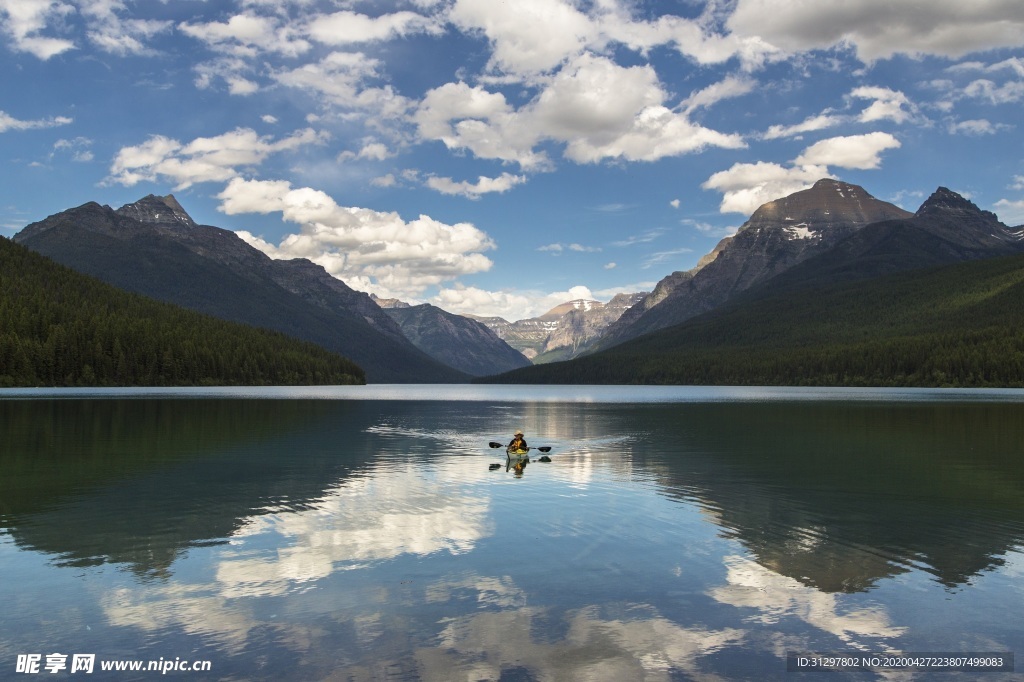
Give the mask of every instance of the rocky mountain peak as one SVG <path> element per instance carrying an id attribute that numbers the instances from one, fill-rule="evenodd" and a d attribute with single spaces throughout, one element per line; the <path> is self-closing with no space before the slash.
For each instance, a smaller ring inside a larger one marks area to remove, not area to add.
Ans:
<path id="1" fill-rule="evenodd" d="M 764 204 L 755 211 L 742 229 L 773 226 L 781 227 L 791 232 L 793 237 L 808 238 L 818 231 L 836 225 L 854 228 L 882 220 L 911 217 L 910 213 L 874 197 L 860 186 L 829 178 L 819 180 L 810 188 Z"/>
<path id="2" fill-rule="evenodd" d="M 572 311 L 576 311 L 587 312 L 591 310 L 603 308 L 605 304 L 599 301 L 588 299 L 577 299 L 560 304 L 540 316 L 540 319 L 551 319 L 558 318 Z"/>
<path id="3" fill-rule="evenodd" d="M 916 213 L 916 217 L 933 217 L 942 216 L 948 217 L 975 218 L 982 217 L 993 220 L 998 220 L 997 216 L 991 212 L 982 210 L 972 202 L 961 195 L 945 187 L 940 186 L 921 206 Z"/>
<path id="4" fill-rule="evenodd" d="M 408 303 L 396 298 L 381 298 L 372 293 L 368 295 L 379 307 L 383 309 L 408 308 L 413 307 Z"/>
<path id="5" fill-rule="evenodd" d="M 151 194 L 134 203 L 125 205 L 116 210 L 117 214 L 145 223 L 171 227 L 193 227 L 197 225 L 172 194 L 162 197 Z"/>

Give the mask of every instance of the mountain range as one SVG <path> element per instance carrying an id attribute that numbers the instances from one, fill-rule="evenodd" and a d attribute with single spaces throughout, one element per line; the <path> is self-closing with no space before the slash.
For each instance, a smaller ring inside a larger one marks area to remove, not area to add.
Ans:
<path id="1" fill-rule="evenodd" d="M 670 326 L 717 307 L 737 294 L 762 283 L 804 261 L 828 250 L 866 225 L 886 220 L 910 217 L 910 213 L 894 205 L 874 198 L 861 187 L 830 179 L 821 179 L 810 188 L 765 204 L 758 208 L 733 236 L 726 238 L 692 270 L 674 273 L 659 282 L 651 294 L 621 317 L 607 332 L 597 347 L 605 348 L 652 331 Z"/>
<path id="2" fill-rule="evenodd" d="M 677 280 L 662 299 L 645 310 L 643 301 L 635 306 L 632 325 L 620 331 L 619 342 L 573 362 L 515 372 L 495 380 L 515 382 L 684 383 L 970 385 L 1024 385 L 1024 342 L 1019 331 L 1024 322 L 1024 308 L 1017 303 L 1024 288 L 1024 229 L 1008 227 L 958 194 L 940 186 L 915 213 L 863 224 L 855 211 L 851 221 L 800 225 L 809 213 L 825 214 L 814 200 L 801 212 L 787 206 L 782 221 L 751 221 L 703 268 Z M 829 187 L 843 195 L 840 204 L 872 204 L 883 212 L 892 211 L 864 197 L 861 189 L 829 181 L 816 184 L 803 199 Z M 792 241 L 811 239 L 832 243 L 828 248 L 793 246 Z M 825 233 L 835 227 L 844 235 L 837 239 Z M 753 228 L 756 238 L 741 239 L 746 229 Z M 829 220 L 835 220 L 836 204 L 831 204 Z M 747 272 L 755 284 L 742 285 Z M 775 242 L 776 247 L 760 248 L 758 244 Z"/>
<path id="3" fill-rule="evenodd" d="M 473 319 L 453 314 L 428 304 L 412 305 L 394 300 L 375 299 L 388 315 L 396 322 L 403 333 L 412 343 L 432 357 L 472 376 L 485 376 L 531 365 L 525 356 L 503 341 L 492 329 Z"/>
<path id="4" fill-rule="evenodd" d="M 546 381 L 551 375 L 529 365 L 585 363 L 590 368 L 607 353 L 620 358 L 643 349 L 669 355 L 673 343 L 698 355 L 708 348 L 692 341 L 729 346 L 730 339 L 750 338 L 749 328 L 728 329 L 728 324 L 755 324 L 757 310 L 821 311 L 815 299 L 818 292 L 839 288 L 878 296 L 871 283 L 902 273 L 923 273 L 934 267 L 1024 253 L 1024 229 L 1008 227 L 960 195 L 940 186 L 914 214 L 872 196 L 860 186 L 824 178 L 812 187 L 761 206 L 733 236 L 725 238 L 691 270 L 669 274 L 649 293 L 621 294 L 606 304 L 589 300 L 569 301 L 536 318 L 509 322 L 505 319 L 454 315 L 430 305 L 410 305 L 397 300 L 383 300 L 354 290 L 307 259 L 273 260 L 226 229 L 196 224 L 173 196 L 149 196 L 115 210 L 92 202 L 33 223 L 14 236 L 14 241 L 63 264 L 124 289 L 231 321 L 272 329 L 344 355 L 362 366 L 369 382 L 459 382 L 507 371 L 499 380 Z M 761 320 L 765 332 L 781 340 L 792 335 Z M 712 319 L 718 336 L 705 333 Z"/>
<path id="5" fill-rule="evenodd" d="M 274 260 L 249 245 L 231 231 L 195 223 L 173 197 L 150 196 L 116 210 L 91 202 L 33 223 L 14 236 L 14 241 L 69 267 L 121 288 L 234 322 L 271 329 L 311 342 L 346 356 L 362 367 L 369 382 L 463 382 L 468 375 L 445 365 L 419 350 L 403 335 L 397 324 L 364 293 L 355 291 L 306 259 Z"/>
<path id="6" fill-rule="evenodd" d="M 501 338 L 535 364 L 569 359 L 585 354 L 624 313 L 646 296 L 646 292 L 629 294 L 618 294 L 607 303 L 589 299 L 578 299 L 566 302 L 551 309 L 541 316 L 510 322 L 500 317 L 489 317 L 467 316 L 479 321 L 491 329 Z"/>

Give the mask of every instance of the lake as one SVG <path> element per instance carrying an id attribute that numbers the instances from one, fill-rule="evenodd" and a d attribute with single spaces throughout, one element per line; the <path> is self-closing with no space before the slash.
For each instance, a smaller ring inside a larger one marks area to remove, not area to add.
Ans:
<path id="1" fill-rule="evenodd" d="M 102 672 L 101 666 L 157 663 L 171 678 L 225 680 L 789 680 L 822 678 L 821 672 L 787 672 L 798 654 L 856 655 L 917 656 L 1006 657 L 1024 649 L 1024 391 L 621 387 L 367 386 L 342 388 L 5 390 L 0 400 L 0 679 L 89 679 L 87 665 L 98 679 L 151 680 L 162 672 Z M 823 679 L 1021 679 L 1012 672 L 979 672 L 962 661 L 958 672 L 879 670 L 828 673 Z M 517 473 L 490 441 L 506 442 L 522 427 L 531 446 L 551 446 L 550 462 L 532 461 Z"/>

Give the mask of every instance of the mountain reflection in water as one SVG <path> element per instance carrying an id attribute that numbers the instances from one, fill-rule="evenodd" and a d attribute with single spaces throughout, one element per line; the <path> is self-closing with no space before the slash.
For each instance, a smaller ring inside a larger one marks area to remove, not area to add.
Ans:
<path id="1" fill-rule="evenodd" d="M 141 659 L 191 650 L 219 664 L 218 675 L 252 679 L 498 679 L 785 678 L 785 650 L 938 650 L 971 645 L 995 651 L 1024 646 L 1008 615 L 1024 605 L 1024 591 L 1006 586 L 1024 570 L 1024 404 L 1014 402 L 752 401 L 657 404 L 148 398 L 92 400 L 0 400 L 7 446 L 0 454 L 0 557 L 9 568 L 0 596 L 18 607 L 0 627 L 0 661 L 36 648 L 136 652 Z M 552 463 L 533 462 L 523 477 L 487 465 L 505 458 L 486 447 L 522 426 L 532 445 L 552 445 Z M 944 608 L 956 609 L 972 629 L 960 631 Z M 46 614 L 57 608 L 76 615 L 57 625 Z"/>

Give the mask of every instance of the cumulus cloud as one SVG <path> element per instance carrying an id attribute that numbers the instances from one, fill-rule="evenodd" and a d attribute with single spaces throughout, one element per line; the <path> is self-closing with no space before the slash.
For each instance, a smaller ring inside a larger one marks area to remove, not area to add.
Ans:
<path id="1" fill-rule="evenodd" d="M 795 160 L 796 164 L 803 166 L 836 166 L 855 169 L 871 169 L 878 168 L 881 162 L 880 156 L 883 151 L 901 147 L 900 142 L 891 134 L 879 132 L 869 133 L 870 134 L 838 137 L 822 140 L 810 146 Z"/>
<path id="2" fill-rule="evenodd" d="M 772 45 L 792 53 L 846 46 L 852 47 L 862 61 L 871 62 L 892 57 L 897 54 L 928 55 L 956 58 L 972 52 L 1020 46 L 1024 28 L 1024 13 L 1019 3 L 1002 0 L 974 0 L 967 4 L 959 0 L 931 0 L 924 12 L 919 5 L 888 0 L 863 0 L 853 3 L 842 0 L 818 0 L 812 3 L 795 3 L 790 0 L 739 0 L 733 13 L 726 22 L 726 27 L 739 37 L 758 37 Z"/>
<path id="3" fill-rule="evenodd" d="M 717 190 L 724 193 L 720 208 L 721 213 L 736 212 L 748 215 L 765 203 L 810 187 L 819 179 L 832 176 L 828 166 L 858 169 L 874 169 L 880 165 L 882 151 L 900 147 L 899 140 L 887 133 L 876 132 L 863 135 L 836 137 L 822 140 L 808 147 L 795 159 L 790 167 L 770 162 L 738 163 L 726 170 L 717 172 L 702 184 L 702 188 Z"/>
<path id="4" fill-rule="evenodd" d="M 552 70 L 569 58 L 581 52 L 594 33 L 594 27 L 589 17 L 577 9 L 572 3 L 561 0 L 518 0 L 514 2 L 494 2 L 490 0 L 457 0 L 449 13 L 449 19 L 462 30 L 481 33 L 490 41 L 492 48 L 490 62 L 491 68 L 512 73 L 542 72 Z"/>
<path id="5" fill-rule="evenodd" d="M 1024 225 L 1024 200 L 1017 200 L 1001 199 L 995 203 L 994 207 L 1003 222 L 1009 225 Z M 1024 175 L 1015 175 L 1008 189 L 1020 191 L 1024 190 Z"/>
<path id="6" fill-rule="evenodd" d="M 533 298 L 529 295 L 511 291 L 490 291 L 474 287 L 457 284 L 453 286 L 441 288 L 436 296 L 430 299 L 431 303 L 449 312 L 457 314 L 468 314 L 501 317 L 509 321 L 524 319 L 539 314 Z"/>
<path id="7" fill-rule="evenodd" d="M 526 182 L 526 176 L 503 173 L 498 177 L 494 178 L 479 176 L 477 182 L 473 183 L 466 181 L 455 182 L 452 178 L 431 176 L 425 181 L 427 186 L 443 194 L 464 196 L 473 199 L 477 199 L 484 194 L 497 192 L 502 194 L 515 186 Z"/>
<path id="8" fill-rule="evenodd" d="M 408 222 L 393 212 L 380 212 L 364 208 L 339 206 L 327 193 L 307 187 L 293 188 L 288 181 L 263 181 L 234 178 L 218 196 L 221 211 L 229 215 L 280 213 L 284 221 L 299 225 L 299 232 L 288 235 L 276 246 L 246 232 L 238 232 L 242 238 L 274 258 L 308 258 L 353 287 L 385 297 L 416 298 L 427 288 L 466 275 L 489 270 L 493 263 L 481 253 L 495 247 L 488 235 L 469 223 L 446 224 L 424 215 Z"/>
<path id="9" fill-rule="evenodd" d="M 735 212 L 749 215 L 762 204 L 810 187 L 818 180 L 829 175 L 828 169 L 823 166 L 804 166 L 787 168 L 778 164 L 766 162 L 736 164 L 729 169 L 715 173 L 702 184 L 702 188 L 717 190 L 724 193 L 720 208 L 721 213 Z"/>
<path id="10" fill-rule="evenodd" d="M 881 120 L 891 120 L 897 123 L 902 123 L 912 118 L 914 114 L 914 106 L 903 93 L 882 87 L 866 87 L 855 88 L 851 93 L 851 97 L 856 98 L 874 100 L 872 104 L 862 111 L 857 119 L 861 122 L 873 122 Z"/>
<path id="11" fill-rule="evenodd" d="M 918 117 L 917 107 L 901 92 L 882 87 L 870 86 L 862 86 L 852 90 L 847 97 L 848 101 L 857 100 L 873 100 L 871 104 L 862 110 L 857 115 L 843 114 L 829 108 L 819 114 L 810 116 L 800 123 L 788 125 L 777 124 L 771 126 L 760 138 L 767 140 L 802 136 L 806 133 L 829 129 L 850 122 L 870 123 L 885 120 L 901 123 L 911 121 Z"/>
<path id="12" fill-rule="evenodd" d="M 0 110 L 0 134 L 11 130 L 20 131 L 34 129 L 57 127 L 74 123 L 72 118 L 59 116 L 33 120 L 19 120 L 8 114 L 4 111 Z"/>
<path id="13" fill-rule="evenodd" d="M 178 25 L 178 30 L 185 34 L 202 42 L 212 49 L 229 53 L 241 57 L 252 57 L 262 53 L 273 53 L 295 58 L 311 49 L 311 44 L 299 34 L 295 28 L 283 23 L 276 17 L 261 16 L 253 13 L 244 13 L 232 16 L 226 22 L 211 22 L 191 24 L 184 21 Z"/>
<path id="14" fill-rule="evenodd" d="M 508 321 L 515 321 L 539 316 L 557 306 L 569 301 L 581 299 L 593 300 L 597 297 L 589 287 L 578 285 L 562 291 L 548 292 L 523 290 L 511 291 L 488 291 L 483 289 L 458 284 L 451 287 L 442 288 L 429 302 L 452 313 L 500 317 Z"/>
<path id="15" fill-rule="evenodd" d="M 538 140 L 537 134 L 529 130 L 523 119 L 501 93 L 492 93 L 479 86 L 471 86 L 461 82 L 446 84 L 428 91 L 420 103 L 414 117 L 421 139 L 441 141 L 450 149 L 470 151 L 479 158 L 516 162 L 522 169 L 537 169 L 547 166 L 547 155 L 532 149 Z"/>
<path id="16" fill-rule="evenodd" d="M 282 85 L 304 91 L 318 97 L 328 105 L 346 111 L 371 113 L 376 120 L 402 118 L 411 106 L 410 101 L 396 92 L 391 85 L 370 85 L 370 82 L 381 79 L 378 70 L 381 65 L 379 60 L 371 58 L 360 52 L 345 52 L 337 51 L 329 54 L 316 63 L 308 63 L 292 69 L 283 69 L 273 73 L 272 78 Z"/>
<path id="17" fill-rule="evenodd" d="M 176 190 L 185 189 L 198 182 L 227 181 L 237 176 L 241 169 L 256 167 L 270 155 L 325 141 L 324 135 L 311 129 L 301 130 L 288 137 L 275 141 L 269 136 L 260 136 L 252 129 L 238 128 L 233 131 L 214 137 L 196 139 L 186 144 L 161 135 L 155 135 L 142 144 L 123 148 L 117 153 L 106 182 L 132 186 L 141 181 L 174 182 Z"/>
<path id="18" fill-rule="evenodd" d="M 4 19 L 0 24 L 0 30 L 7 34 L 11 40 L 10 47 L 18 51 L 30 53 L 40 59 L 45 60 L 75 48 L 74 42 L 66 39 L 39 35 L 50 23 L 74 12 L 74 5 L 56 0 L 0 0 L 0 18 Z"/>
<path id="19" fill-rule="evenodd" d="M 422 32 L 437 33 L 441 31 L 440 23 L 430 18 L 413 12 L 405 11 L 374 17 L 346 10 L 317 17 L 310 22 L 307 29 L 310 36 L 315 40 L 323 44 L 333 46 L 380 41 Z"/>
<path id="20" fill-rule="evenodd" d="M 623 67 L 608 58 L 585 53 L 554 75 L 533 100 L 516 110 L 501 93 L 492 93 L 481 87 L 449 83 L 427 93 L 415 116 L 422 139 L 439 140 L 451 149 L 466 149 L 481 158 L 515 162 L 525 169 L 544 168 L 548 158 L 535 147 L 546 140 L 564 144 L 564 156 L 579 163 L 594 163 L 607 159 L 646 161 L 700 151 L 708 147 L 739 148 L 745 145 L 740 135 L 721 133 L 693 123 L 684 114 L 664 106 L 668 97 L 651 66 Z"/>
<path id="21" fill-rule="evenodd" d="M 448 17 L 459 30 L 486 36 L 492 50 L 489 65 L 490 70 L 528 79 L 539 74 L 550 73 L 588 51 L 608 52 L 616 45 L 644 54 L 659 46 L 670 46 L 686 57 L 700 64 L 720 64 L 737 57 L 746 69 L 755 68 L 778 55 L 779 50 L 756 35 L 723 34 L 716 30 L 715 3 L 710 3 L 703 16 L 692 19 L 671 15 L 661 16 L 652 21 L 633 16 L 627 3 L 608 0 L 593 3 L 590 7 L 566 0 L 522 0 L 514 3 L 494 2 L 490 0 L 456 0 Z"/>

